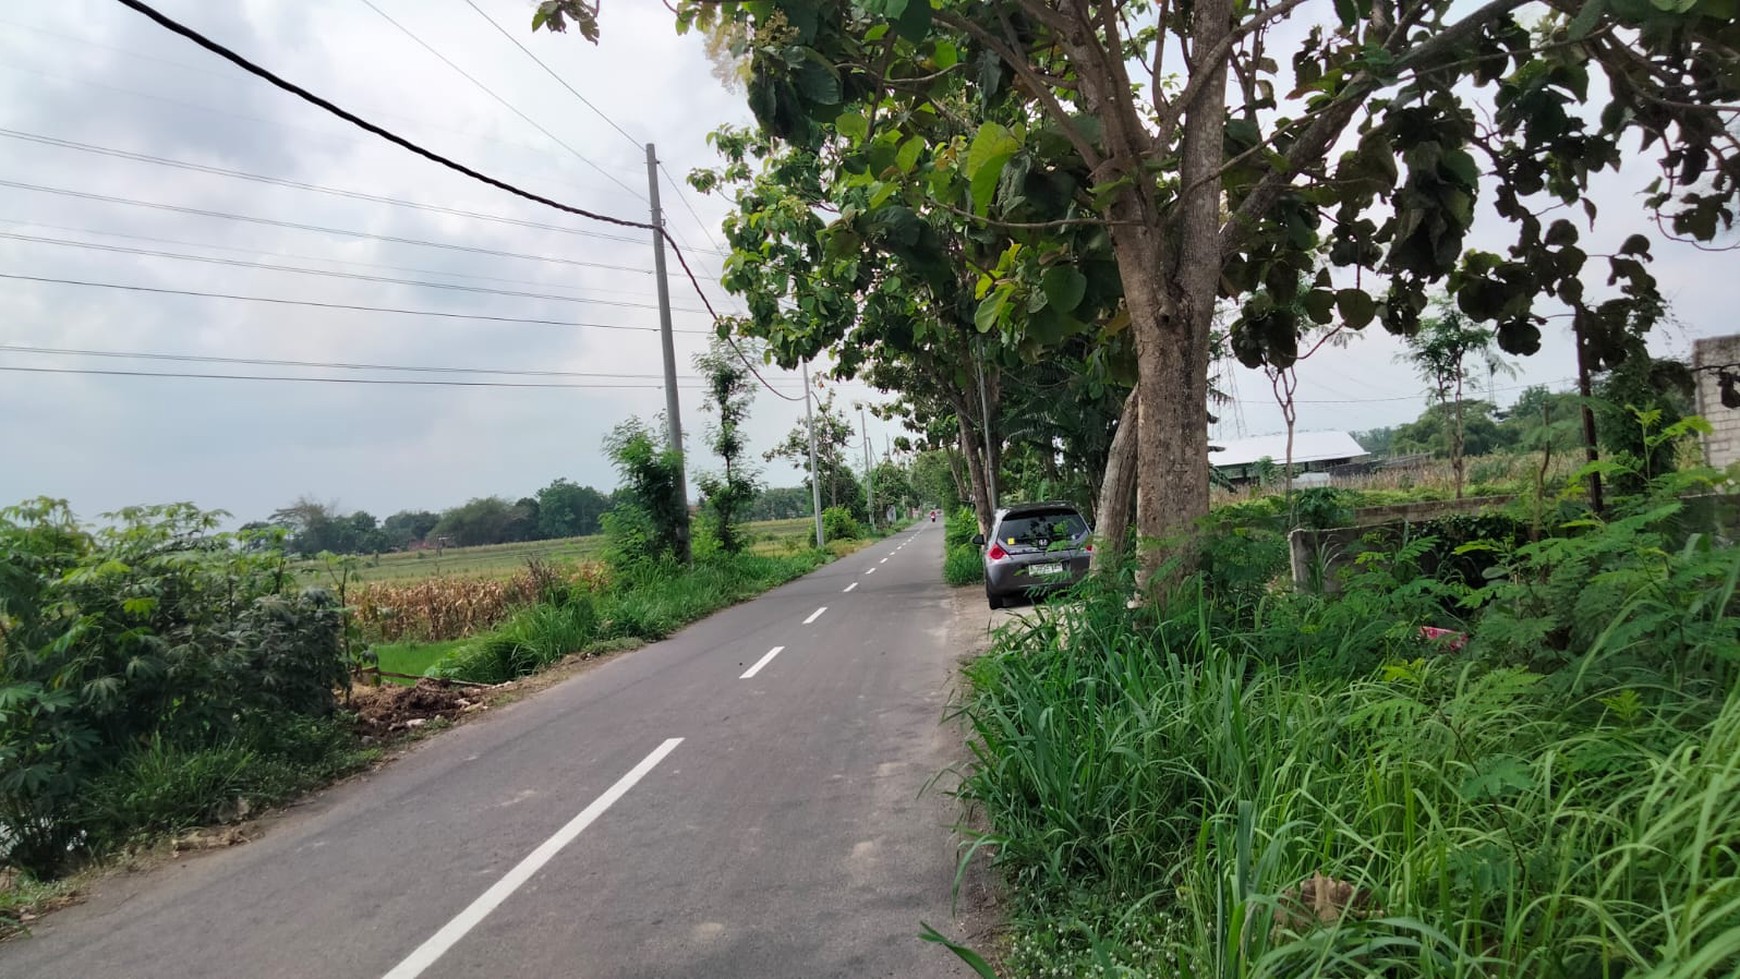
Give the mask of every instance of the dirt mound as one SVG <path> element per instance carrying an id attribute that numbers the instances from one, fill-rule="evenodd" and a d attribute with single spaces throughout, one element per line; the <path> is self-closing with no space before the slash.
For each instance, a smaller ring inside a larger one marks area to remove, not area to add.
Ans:
<path id="1" fill-rule="evenodd" d="M 352 692 L 351 707 L 356 711 L 358 729 L 365 736 L 377 737 L 422 726 L 434 718 L 448 718 L 483 707 L 480 690 L 455 685 L 433 678 L 421 678 L 412 686 L 389 684 L 356 687 Z"/>

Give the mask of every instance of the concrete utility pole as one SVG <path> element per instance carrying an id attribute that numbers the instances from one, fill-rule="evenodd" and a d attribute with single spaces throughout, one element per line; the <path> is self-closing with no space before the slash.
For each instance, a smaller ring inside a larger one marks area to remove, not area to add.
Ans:
<path id="1" fill-rule="evenodd" d="M 816 543 L 818 549 L 824 547 L 825 543 L 820 498 L 819 476 L 817 462 L 817 446 L 815 426 L 812 408 L 812 393 L 809 381 L 808 360 L 803 362 L 803 378 L 805 395 L 806 425 L 808 431 L 810 474 Z"/>
<path id="2" fill-rule="evenodd" d="M 676 497 L 677 511 L 681 516 L 679 527 L 679 557 L 686 563 L 690 557 L 690 539 L 684 453 L 679 408 L 671 310 L 667 277 L 655 147 L 651 142 L 645 146 L 649 186 L 649 196 L 655 264 L 655 277 L 659 308 L 669 448 L 679 460 L 674 490 Z"/>

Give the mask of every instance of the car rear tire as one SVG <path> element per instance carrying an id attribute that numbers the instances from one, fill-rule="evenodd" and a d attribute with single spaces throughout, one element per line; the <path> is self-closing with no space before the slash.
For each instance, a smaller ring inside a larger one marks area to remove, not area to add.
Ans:
<path id="1" fill-rule="evenodd" d="M 1004 597 L 994 594 L 987 588 L 986 595 L 988 604 L 990 609 L 995 610 L 1001 609 L 1005 607 L 1007 603 Z"/>

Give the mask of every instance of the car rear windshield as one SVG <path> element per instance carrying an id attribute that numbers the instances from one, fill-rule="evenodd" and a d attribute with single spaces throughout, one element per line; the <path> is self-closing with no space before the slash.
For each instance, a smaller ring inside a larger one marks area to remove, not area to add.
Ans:
<path id="1" fill-rule="evenodd" d="M 1000 525 L 997 537 L 1006 542 L 1020 544 L 1031 544 L 1042 538 L 1049 542 L 1075 538 L 1087 530 L 1086 522 L 1080 514 L 1072 510 L 1059 509 L 1050 511 L 1024 512 L 1006 517 Z"/>

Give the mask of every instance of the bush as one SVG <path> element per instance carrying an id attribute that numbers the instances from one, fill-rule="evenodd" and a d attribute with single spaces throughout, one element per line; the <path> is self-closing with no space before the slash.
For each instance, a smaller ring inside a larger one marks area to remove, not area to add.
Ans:
<path id="1" fill-rule="evenodd" d="M 130 509 L 109 516 L 115 525 L 94 531 L 78 525 L 63 502 L 40 500 L 0 511 L 0 626 L 0 860 L 42 878 L 53 877 L 129 821 L 105 816 L 101 833 L 83 802 L 101 785 L 109 798 L 150 772 L 189 768 L 186 786 L 212 784 L 237 758 L 249 762 L 274 750 L 262 734 L 277 724 L 330 717 L 355 658 L 340 594 L 295 589 L 281 553 L 244 550 L 232 536 L 213 532 L 219 517 L 184 504 Z M 161 814 L 176 809 L 197 820 L 187 790 L 164 791 L 145 810 Z M 153 746 L 154 768 L 138 756 L 141 745 Z"/>
<path id="2" fill-rule="evenodd" d="M 864 528 L 848 509 L 841 507 L 829 507 L 822 512 L 824 537 L 829 540 L 852 540 L 861 539 L 865 533 Z"/>

